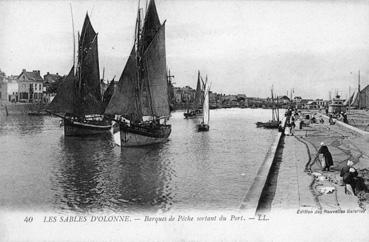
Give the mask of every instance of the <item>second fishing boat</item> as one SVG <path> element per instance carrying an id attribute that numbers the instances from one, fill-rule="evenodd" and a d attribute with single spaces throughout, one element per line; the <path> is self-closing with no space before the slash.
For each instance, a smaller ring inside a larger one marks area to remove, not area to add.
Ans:
<path id="1" fill-rule="evenodd" d="M 167 141 L 171 131 L 171 125 L 166 124 L 170 114 L 168 98 L 168 90 L 166 64 L 165 35 L 165 22 L 161 25 L 157 12 L 154 0 L 150 0 L 145 17 L 142 25 L 141 17 L 144 11 L 139 7 L 136 22 L 135 40 L 134 44 L 116 89 L 105 111 L 106 115 L 113 116 L 118 121 L 120 128 L 120 139 L 122 147 L 137 146 L 148 145 Z"/>

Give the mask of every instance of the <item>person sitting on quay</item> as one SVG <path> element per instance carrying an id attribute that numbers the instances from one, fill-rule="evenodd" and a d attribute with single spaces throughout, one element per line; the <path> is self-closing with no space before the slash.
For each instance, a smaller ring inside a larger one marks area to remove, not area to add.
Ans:
<path id="1" fill-rule="evenodd" d="M 342 114 L 343 118 L 343 122 L 347 124 L 348 124 L 347 114 L 345 113 Z"/>
<path id="2" fill-rule="evenodd" d="M 333 164 L 333 159 L 331 154 L 327 146 L 322 142 L 321 141 L 321 145 L 314 160 L 314 162 L 319 158 L 319 154 L 322 154 L 323 156 L 323 160 L 322 158 L 321 164 L 323 169 L 321 170 L 326 171 L 330 171 L 330 166 L 334 165 Z"/>
<path id="3" fill-rule="evenodd" d="M 368 190 L 362 177 L 359 177 L 358 174 L 357 170 L 353 167 L 353 162 L 350 160 L 348 160 L 346 166 L 341 169 L 340 175 L 342 178 L 345 185 L 345 192 L 348 194 L 357 195 L 357 193 L 361 191 L 368 192 Z"/>
<path id="4" fill-rule="evenodd" d="M 316 119 L 314 115 L 311 119 L 311 123 L 316 123 Z"/>

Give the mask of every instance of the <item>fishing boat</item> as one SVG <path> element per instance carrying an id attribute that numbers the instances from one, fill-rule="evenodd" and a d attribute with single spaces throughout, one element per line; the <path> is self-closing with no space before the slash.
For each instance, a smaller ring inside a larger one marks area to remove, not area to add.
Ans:
<path id="1" fill-rule="evenodd" d="M 111 121 L 104 119 L 103 115 L 104 107 L 101 93 L 99 69 L 97 35 L 92 26 L 88 14 L 86 15 L 78 43 L 78 57 L 76 69 L 74 63 L 68 75 L 63 79 L 61 84 L 57 91 L 57 94 L 47 108 L 47 112 L 62 118 L 64 123 L 64 132 L 65 136 L 82 136 L 106 133 L 110 131 L 111 125 Z M 73 59 L 75 63 L 75 56 Z"/>
<path id="2" fill-rule="evenodd" d="M 203 110 L 202 121 L 198 126 L 198 131 L 208 131 L 210 126 L 209 125 L 210 116 L 209 103 L 209 94 L 210 88 L 206 77 L 204 92 Z"/>
<path id="3" fill-rule="evenodd" d="M 186 105 L 187 106 L 186 111 L 183 116 L 187 119 L 188 118 L 192 118 L 197 117 L 197 116 L 202 114 L 202 109 L 201 109 L 203 101 L 203 97 L 202 93 L 203 91 L 201 87 L 201 82 L 202 84 L 200 73 L 200 71 L 198 71 L 198 77 L 196 91 L 195 95 L 195 99 L 192 105 L 192 107 L 191 109 L 188 101 Z"/>
<path id="4" fill-rule="evenodd" d="M 280 125 L 279 114 L 278 103 L 278 98 L 276 104 L 274 101 L 273 87 L 271 90 L 272 109 L 272 119 L 266 122 L 257 122 L 256 124 L 257 128 L 276 129 L 278 129 Z"/>
<path id="5" fill-rule="evenodd" d="M 135 31 L 135 41 L 115 91 L 105 111 L 106 115 L 121 117 L 115 121 L 119 122 L 121 147 L 125 147 L 149 145 L 167 141 L 171 131 L 171 125 L 166 124 L 170 114 L 168 98 L 168 90 L 166 64 L 165 35 L 165 21 L 161 25 L 157 12 L 154 0 L 150 0 L 144 19 L 142 22 L 143 9 L 138 6 Z"/>

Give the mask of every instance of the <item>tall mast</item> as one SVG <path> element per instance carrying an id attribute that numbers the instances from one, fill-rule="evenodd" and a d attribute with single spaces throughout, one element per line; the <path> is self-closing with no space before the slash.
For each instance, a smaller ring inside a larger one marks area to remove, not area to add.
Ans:
<path id="1" fill-rule="evenodd" d="M 272 86 L 271 92 L 272 104 L 272 120 L 274 121 L 275 120 L 274 109 L 274 103 L 273 88 L 273 84 Z"/>
<path id="2" fill-rule="evenodd" d="M 136 66 L 137 74 L 136 72 L 137 78 L 137 83 L 135 84 L 136 88 L 135 86 L 136 94 L 135 92 L 136 98 L 135 97 L 137 109 L 141 110 L 142 108 L 141 98 L 143 83 L 142 85 L 141 78 L 142 74 L 141 73 L 142 69 L 141 66 L 141 15 L 140 0 L 138 2 L 137 18 L 136 21 L 135 36 L 135 40 L 134 45 L 136 49 Z"/>
<path id="3" fill-rule="evenodd" d="M 349 85 L 349 91 L 348 102 L 349 102 L 348 105 L 350 111 L 351 105 L 351 88 Z"/>
<path id="4" fill-rule="evenodd" d="M 358 108 L 361 109 L 361 102 L 360 98 L 361 100 L 360 95 L 360 69 L 358 72 L 358 96 L 357 94 L 358 100 Z"/>
<path id="5" fill-rule="evenodd" d="M 73 14 L 72 5 L 70 2 L 71 17 L 72 21 L 73 40 L 73 63 L 74 71 L 74 75 L 76 74 L 76 70 L 75 63 L 76 57 L 75 52 L 76 54 L 75 38 L 74 22 Z"/>

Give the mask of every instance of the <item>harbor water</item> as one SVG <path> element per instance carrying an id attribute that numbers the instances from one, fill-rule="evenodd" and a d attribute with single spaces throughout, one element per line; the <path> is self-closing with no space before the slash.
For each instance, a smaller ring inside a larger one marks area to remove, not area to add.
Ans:
<path id="1" fill-rule="evenodd" d="M 149 211 L 216 210 L 231 210 L 238 209 L 243 198 L 251 185 L 262 162 L 277 132 L 276 130 L 257 129 L 254 122 L 270 120 L 272 110 L 256 109 L 220 109 L 210 111 L 210 132 L 197 132 L 196 127 L 201 118 L 185 120 L 182 111 L 173 112 L 171 118 L 172 132 L 167 143 L 139 148 L 122 148 L 116 145 L 111 135 L 84 138 L 74 137 L 64 137 L 63 128 L 59 126 L 59 118 L 47 116 L 38 116 L 16 115 L 1 118 L 0 125 L 0 203 L 1 209 L 14 210 L 59 211 L 93 212 L 102 211 L 127 212 Z"/>

